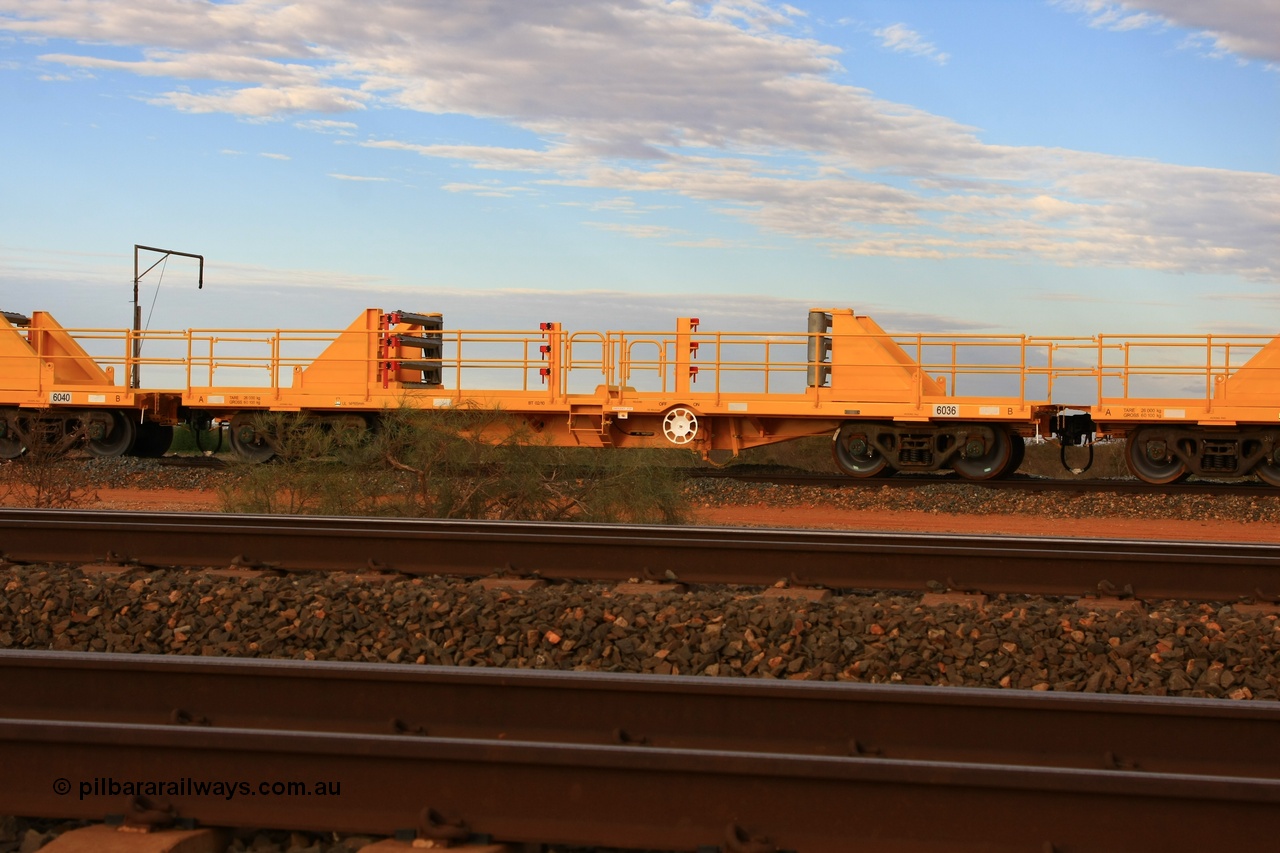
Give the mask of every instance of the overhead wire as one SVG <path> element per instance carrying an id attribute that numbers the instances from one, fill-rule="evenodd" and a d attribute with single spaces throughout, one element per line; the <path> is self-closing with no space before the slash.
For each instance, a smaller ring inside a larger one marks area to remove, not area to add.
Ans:
<path id="1" fill-rule="evenodd" d="M 167 268 L 167 262 L 170 256 L 166 254 L 161 265 L 161 270 L 159 278 L 148 313 L 147 321 L 144 327 L 144 332 L 149 330 L 151 319 L 153 315 L 160 287 L 162 284 L 165 271 Z"/>
<path id="2" fill-rule="evenodd" d="M 149 306 L 146 322 L 142 330 L 143 334 L 139 339 L 137 345 L 137 351 L 140 356 L 145 334 L 149 329 L 150 324 L 158 297 L 159 290 L 163 282 L 164 273 L 167 268 L 167 262 L 170 256 L 166 254 L 159 263 L 161 268 L 160 274 L 150 307 Z"/>

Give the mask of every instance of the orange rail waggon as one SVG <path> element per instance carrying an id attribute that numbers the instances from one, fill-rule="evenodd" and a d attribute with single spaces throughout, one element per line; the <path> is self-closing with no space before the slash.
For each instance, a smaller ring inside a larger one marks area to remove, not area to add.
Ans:
<path id="1" fill-rule="evenodd" d="M 1123 436 L 1132 473 L 1149 483 L 1169 483 L 1191 475 L 1236 478 L 1252 475 L 1280 486 L 1280 336 L 1208 336 L 1055 338 L 1020 335 L 891 334 L 850 309 L 814 309 L 803 332 L 705 332 L 697 318 L 679 318 L 673 331 L 571 331 L 543 322 L 534 330 L 451 330 L 437 313 L 364 310 L 345 330 L 200 329 L 155 331 L 62 328 L 46 311 L 0 318 L 0 459 L 21 456 L 36 431 L 99 456 L 157 456 L 167 451 L 174 425 L 225 425 L 234 451 L 247 460 L 264 461 L 275 455 L 274 440 L 260 414 L 292 411 L 334 426 L 370 426 L 388 408 L 493 408 L 521 419 L 546 443 L 595 447 L 661 447 L 730 452 L 806 436 L 831 435 L 836 464 L 854 478 L 949 469 L 972 481 L 1004 477 L 1017 468 L 1028 437 L 1056 435 L 1065 445 Z M 134 374 L 149 380 L 135 388 Z"/>

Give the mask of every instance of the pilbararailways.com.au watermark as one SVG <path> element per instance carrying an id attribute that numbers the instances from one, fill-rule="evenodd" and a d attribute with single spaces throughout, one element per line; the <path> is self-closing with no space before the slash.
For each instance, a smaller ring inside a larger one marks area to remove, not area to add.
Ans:
<path id="1" fill-rule="evenodd" d="M 132 779 L 118 780 L 113 777 L 97 777 L 75 783 L 64 777 L 59 777 L 52 782 L 53 792 L 61 797 L 77 792 L 80 800 L 92 797 L 144 796 L 149 797 L 180 797 L 199 796 L 218 797 L 229 801 L 237 797 L 273 796 L 284 797 L 327 796 L 332 797 L 341 796 L 341 781 L 323 780 L 314 782 L 288 781 L 207 780 L 184 777 L 173 780 L 144 780 Z"/>

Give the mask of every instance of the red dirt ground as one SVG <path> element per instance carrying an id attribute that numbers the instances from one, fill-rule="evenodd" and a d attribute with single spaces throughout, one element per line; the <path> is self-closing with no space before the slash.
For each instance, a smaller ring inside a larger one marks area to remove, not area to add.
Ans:
<path id="1" fill-rule="evenodd" d="M 706 525 L 759 526 L 900 532 L 930 532 L 1167 540 L 1256 542 L 1280 543 L 1280 524 L 1123 518 L 1042 519 L 1031 515 L 960 515 L 914 511 L 883 510 L 879 511 L 800 507 L 745 506 L 704 508 L 697 510 L 697 520 Z M 218 493 L 167 489 L 98 488 L 98 501 L 86 508 L 110 510 L 189 511 L 217 510 L 219 506 Z"/>

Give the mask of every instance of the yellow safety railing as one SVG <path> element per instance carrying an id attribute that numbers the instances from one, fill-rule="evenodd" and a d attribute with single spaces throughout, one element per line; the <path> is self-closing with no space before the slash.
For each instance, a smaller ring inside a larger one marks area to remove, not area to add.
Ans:
<path id="1" fill-rule="evenodd" d="M 917 399 L 924 396 L 925 381 L 942 382 L 946 396 L 992 396 L 990 389 L 1007 381 L 1009 398 L 1032 404 L 1055 402 L 1055 387 L 1065 380 L 1089 379 L 1098 401 L 1150 397 L 1182 397 L 1220 402 L 1229 378 L 1276 338 L 1262 335 L 1099 335 L 1091 337 L 1042 337 L 1022 335 L 945 335 L 933 333 L 883 336 L 914 361 L 902 369 L 914 370 Z M 691 394 L 823 394 L 795 380 L 821 364 L 808 359 L 808 346 L 813 333 L 741 332 L 693 332 L 681 336 L 691 349 L 677 353 L 677 336 L 667 331 L 557 332 L 559 381 L 555 385 L 563 396 L 571 393 L 571 378 L 590 380 L 589 391 L 599 383 L 618 395 L 652 390 L 671 395 L 688 380 Z M 152 389 L 238 387 L 285 389 L 340 335 L 368 334 L 367 355 L 344 361 L 373 367 L 380 330 L 353 331 L 219 328 L 166 331 L 64 329 L 117 384 L 126 382 L 135 363 L 143 369 L 144 385 Z M 476 373 L 513 377 L 505 390 L 540 391 L 540 370 L 550 362 L 539 349 L 550 338 L 528 330 L 446 330 L 439 332 L 444 383 L 457 391 L 477 386 Z M 75 356 L 37 351 L 35 357 L 55 362 Z M 1261 368 L 1280 385 L 1280 369 Z M 885 367 L 881 364 L 840 365 L 845 368 Z M 140 356 L 134 359 L 134 341 L 141 343 Z M 5 355 L 12 364 L 26 355 Z"/>

